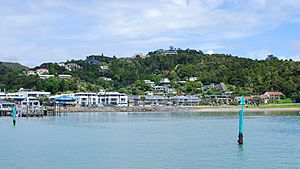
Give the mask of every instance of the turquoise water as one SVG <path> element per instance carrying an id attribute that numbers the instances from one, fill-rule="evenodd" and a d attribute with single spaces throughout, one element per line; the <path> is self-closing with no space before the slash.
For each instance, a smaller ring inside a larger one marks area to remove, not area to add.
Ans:
<path id="1" fill-rule="evenodd" d="M 0 117 L 0 169 L 7 169 L 74 169 L 131 168 L 187 168 L 191 169 L 200 168 L 300 168 L 300 118 L 299 113 L 279 113 L 266 115 L 259 113 L 249 114 L 245 117 L 244 146 L 240 146 L 236 143 L 238 132 L 238 117 L 236 113 L 221 113 L 89 113 L 67 114 L 68 116 L 35 118 L 17 118 L 17 126 L 13 127 L 11 117 Z"/>

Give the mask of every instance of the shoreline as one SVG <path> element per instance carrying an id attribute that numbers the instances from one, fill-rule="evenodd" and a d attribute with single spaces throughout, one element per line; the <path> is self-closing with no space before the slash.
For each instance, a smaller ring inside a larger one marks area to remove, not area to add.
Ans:
<path id="1" fill-rule="evenodd" d="M 68 112 L 72 113 L 81 112 L 130 112 L 239 112 L 241 108 L 240 106 L 232 107 L 198 107 L 184 106 L 186 107 L 180 106 L 143 106 L 139 107 L 69 107 L 60 111 L 64 112 Z M 300 107 L 293 107 L 277 108 L 271 107 L 273 108 L 244 108 L 245 112 L 282 112 L 291 111 L 300 112 Z"/>

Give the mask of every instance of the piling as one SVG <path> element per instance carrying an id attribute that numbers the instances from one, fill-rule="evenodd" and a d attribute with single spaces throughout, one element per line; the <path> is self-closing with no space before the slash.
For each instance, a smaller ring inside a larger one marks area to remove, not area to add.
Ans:
<path id="1" fill-rule="evenodd" d="M 245 100 L 244 96 L 242 96 L 241 101 L 241 110 L 239 112 L 239 128 L 238 141 L 237 141 L 239 145 L 243 145 L 243 131 L 244 125 L 243 127 L 244 112 Z"/>
<path id="2" fill-rule="evenodd" d="M 16 123 L 16 113 L 17 111 L 15 105 L 14 106 L 12 110 L 13 126 L 14 125 L 15 127 Z"/>

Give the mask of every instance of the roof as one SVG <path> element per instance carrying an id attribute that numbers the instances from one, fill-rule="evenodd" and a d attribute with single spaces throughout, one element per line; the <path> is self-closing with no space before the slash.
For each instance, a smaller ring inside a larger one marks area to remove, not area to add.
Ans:
<path id="1" fill-rule="evenodd" d="M 2 100 L 0 100 L 0 104 L 9 104 L 13 105 L 14 103 Z"/>
<path id="2" fill-rule="evenodd" d="M 65 95 L 61 95 L 63 96 L 56 97 L 55 100 L 58 101 L 74 101 L 77 99 L 71 96 Z"/>
<path id="3" fill-rule="evenodd" d="M 274 95 L 278 95 L 283 96 L 285 95 L 281 92 L 267 92 L 264 94 Z"/>

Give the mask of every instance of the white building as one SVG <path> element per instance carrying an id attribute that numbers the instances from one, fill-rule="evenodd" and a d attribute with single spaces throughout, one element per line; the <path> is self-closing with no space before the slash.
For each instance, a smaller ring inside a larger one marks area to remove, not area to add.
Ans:
<path id="1" fill-rule="evenodd" d="M 112 105 L 119 106 L 128 106 L 128 96 L 125 94 L 117 92 L 106 92 L 102 91 L 98 93 L 99 94 L 92 92 L 83 92 L 67 95 L 76 98 L 76 103 L 77 105 L 85 107 L 98 106 Z M 59 96 L 54 96 L 50 98 L 53 99 Z"/>
<path id="2" fill-rule="evenodd" d="M 11 93 L 7 93 L 6 96 L 7 99 L 21 100 L 25 100 L 28 96 L 28 99 L 33 100 L 37 99 L 39 97 L 43 97 L 41 96 L 48 97 L 49 97 L 51 93 L 49 92 L 35 91 L 23 89 L 22 88 L 18 91 L 20 92 Z"/>
<path id="3" fill-rule="evenodd" d="M 61 74 L 57 76 L 62 79 L 68 78 L 71 78 L 73 76 L 65 74 Z"/>
<path id="4" fill-rule="evenodd" d="M 186 84 L 186 81 L 178 81 L 179 84 Z"/>
<path id="5" fill-rule="evenodd" d="M 53 75 L 39 75 L 39 78 L 42 79 L 46 79 L 53 78 L 55 76 Z"/>
<path id="6" fill-rule="evenodd" d="M 151 86 L 153 89 L 155 87 L 155 83 L 150 80 L 144 80 L 145 84 L 147 84 Z"/>
<path id="7" fill-rule="evenodd" d="M 101 71 L 108 71 L 109 70 L 109 66 L 102 65 L 104 66 L 100 66 Z"/>
<path id="8" fill-rule="evenodd" d="M 99 105 L 98 98 L 98 97 L 96 93 L 88 92 L 82 92 L 78 93 L 75 93 L 74 96 L 76 99 L 76 103 L 81 106 L 88 107 L 93 106 L 97 106 Z"/>
<path id="9" fill-rule="evenodd" d="M 170 82 L 171 81 L 167 78 L 162 78 L 160 81 L 161 84 L 169 84 Z"/>
<path id="10" fill-rule="evenodd" d="M 98 101 L 100 105 L 107 105 L 124 106 L 128 106 L 128 96 L 126 94 L 117 92 L 99 92 L 98 94 L 99 98 L 98 98 L 99 100 Z"/>
<path id="11" fill-rule="evenodd" d="M 145 96 L 145 104 L 150 105 L 163 105 L 167 103 L 168 101 L 168 99 L 166 97 L 162 96 Z"/>
<path id="12" fill-rule="evenodd" d="M 198 80 L 198 77 L 191 77 L 190 76 L 189 81 L 193 82 Z"/>
<path id="13" fill-rule="evenodd" d="M 194 96 L 174 96 L 169 98 L 171 102 L 176 104 L 177 105 L 198 105 L 200 101 L 200 99 L 198 97 Z"/>
<path id="14" fill-rule="evenodd" d="M 27 76 L 34 75 L 36 74 L 36 72 L 32 70 L 29 70 L 26 72 Z"/>
<path id="15" fill-rule="evenodd" d="M 103 80 L 108 81 L 112 81 L 112 79 L 110 78 L 102 77 Z"/>
<path id="16" fill-rule="evenodd" d="M 2 100 L 6 98 L 6 93 L 4 92 L 0 92 L 0 100 Z"/>

